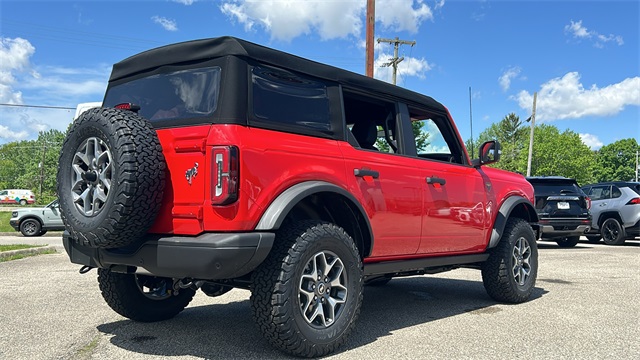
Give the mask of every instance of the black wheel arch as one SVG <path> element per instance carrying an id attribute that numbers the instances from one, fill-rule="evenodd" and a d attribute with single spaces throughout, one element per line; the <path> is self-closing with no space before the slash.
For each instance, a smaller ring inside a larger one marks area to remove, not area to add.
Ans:
<path id="1" fill-rule="evenodd" d="M 521 218 L 530 223 L 533 228 L 537 238 L 539 238 L 538 216 L 534 206 L 528 199 L 520 196 L 511 196 L 504 201 L 498 210 L 491 234 L 490 242 L 487 248 L 492 248 L 496 246 L 502 237 L 507 221 L 511 217 L 516 217 Z"/>
<path id="2" fill-rule="evenodd" d="M 623 222 L 620 215 L 617 211 L 607 211 L 600 213 L 598 218 L 597 221 L 598 229 L 601 229 L 602 225 L 604 221 L 610 218 L 614 218 L 622 225 L 620 226 L 624 228 Z"/>
<path id="3" fill-rule="evenodd" d="M 305 181 L 292 186 L 278 195 L 263 214 L 255 229 L 261 231 L 273 231 L 278 230 L 286 219 L 314 219 L 328 221 L 342 227 L 354 240 L 363 258 L 369 256 L 373 247 L 373 234 L 368 217 L 363 207 L 353 195 L 343 188 L 334 184 L 324 181 Z"/>
<path id="4" fill-rule="evenodd" d="M 37 221 L 40 225 L 42 228 L 43 224 L 43 220 L 37 216 L 35 215 L 29 215 L 25 216 L 18 220 L 20 221 L 18 223 L 20 227 L 24 221 L 32 219 L 33 220 Z"/>

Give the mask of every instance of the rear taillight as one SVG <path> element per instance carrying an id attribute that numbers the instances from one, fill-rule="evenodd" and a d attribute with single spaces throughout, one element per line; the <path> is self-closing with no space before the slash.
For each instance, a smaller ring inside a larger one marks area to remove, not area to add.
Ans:
<path id="1" fill-rule="evenodd" d="M 631 199 L 626 205 L 640 205 L 640 197 L 636 197 L 636 198 Z"/>
<path id="2" fill-rule="evenodd" d="M 140 106 L 132 103 L 121 103 L 116 105 L 113 107 L 117 109 L 128 110 L 137 113 L 141 108 Z"/>
<path id="3" fill-rule="evenodd" d="M 238 196 L 239 180 L 239 152 L 237 146 L 214 146 L 212 149 L 211 184 L 212 182 L 211 195 L 211 201 L 213 205 L 226 205 L 232 203 L 237 200 Z"/>
<path id="4" fill-rule="evenodd" d="M 589 197 L 585 197 L 585 200 L 587 205 L 587 209 L 590 209 L 591 207 L 591 199 Z"/>

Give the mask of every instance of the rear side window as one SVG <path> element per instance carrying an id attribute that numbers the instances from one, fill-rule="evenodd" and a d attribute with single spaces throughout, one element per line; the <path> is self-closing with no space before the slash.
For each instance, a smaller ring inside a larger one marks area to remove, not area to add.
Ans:
<path id="1" fill-rule="evenodd" d="M 611 197 L 611 190 L 610 192 L 611 187 L 609 186 L 593 186 L 590 191 L 589 195 L 592 200 L 599 200 L 610 199 Z"/>
<path id="2" fill-rule="evenodd" d="M 252 100 L 254 120 L 259 123 L 263 123 L 270 127 L 292 132 L 297 132 L 301 129 L 310 129 L 327 133 L 332 131 L 329 100 L 327 86 L 322 82 L 279 69 L 261 66 L 254 66 L 251 73 L 252 89 Z"/>
<path id="3" fill-rule="evenodd" d="M 199 118 L 212 115 L 217 107 L 221 71 L 220 67 L 206 67 L 202 68 L 183 70 L 153 75 L 137 79 L 111 87 L 107 92 L 103 106 L 110 107 L 123 103 L 132 103 L 141 106 L 139 114 L 153 122 L 160 121 L 190 118 Z"/>
<path id="4" fill-rule="evenodd" d="M 576 194 L 583 195 L 583 192 L 576 184 L 567 182 L 554 182 L 540 183 L 533 181 L 531 182 L 534 187 L 536 195 L 555 195 L 572 194 Z"/>

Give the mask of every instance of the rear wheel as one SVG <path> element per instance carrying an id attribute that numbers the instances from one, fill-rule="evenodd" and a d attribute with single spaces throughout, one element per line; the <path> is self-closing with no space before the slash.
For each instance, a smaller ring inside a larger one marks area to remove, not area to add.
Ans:
<path id="1" fill-rule="evenodd" d="M 567 237 L 557 240 L 556 241 L 559 246 L 565 248 L 574 247 L 578 244 L 580 236 L 570 236 L 572 237 Z"/>
<path id="2" fill-rule="evenodd" d="M 535 235 L 532 228 L 525 220 L 518 218 L 508 218 L 501 240 L 492 250 L 488 259 L 482 266 L 482 273 L 483 283 L 488 294 L 494 299 L 501 302 L 518 303 L 526 301 L 529 297 L 535 285 L 538 267 L 538 253 Z"/>
<path id="3" fill-rule="evenodd" d="M 173 280 L 168 278 L 131 274 L 116 273 L 106 269 L 98 269 L 98 280 L 102 295 L 109 306 L 117 313 L 134 321 L 147 322 L 152 322 L 170 319 L 182 311 L 190 303 L 196 291 L 190 288 L 180 290 L 177 294 L 173 289 Z"/>
<path id="4" fill-rule="evenodd" d="M 253 274 L 252 283 L 251 305 L 255 319 L 266 339 L 273 345 L 283 351 L 298 356 L 313 357 L 326 355 L 334 351 L 344 343 L 354 326 L 359 313 L 362 300 L 363 286 L 362 261 L 352 239 L 343 229 L 333 224 L 307 220 L 285 226 L 278 231 L 275 244 L 268 257 Z"/>
<path id="5" fill-rule="evenodd" d="M 625 235 L 624 230 L 618 220 L 614 218 L 609 218 L 604 221 L 601 226 L 601 234 L 605 244 L 610 245 L 619 245 L 625 243 Z"/>
<path id="6" fill-rule="evenodd" d="M 41 225 L 39 221 L 34 219 L 25 219 L 20 225 L 20 231 L 25 237 L 39 236 L 41 231 Z"/>
<path id="7" fill-rule="evenodd" d="M 27 205 L 27 200 L 23 199 L 22 199 L 19 201 L 20 205 L 24 206 Z"/>

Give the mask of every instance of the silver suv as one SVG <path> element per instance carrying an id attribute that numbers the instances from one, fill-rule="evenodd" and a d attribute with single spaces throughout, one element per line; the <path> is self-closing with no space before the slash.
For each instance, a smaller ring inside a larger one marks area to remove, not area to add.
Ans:
<path id="1" fill-rule="evenodd" d="M 32 208 L 18 209 L 13 211 L 9 223 L 16 231 L 20 231 L 25 236 L 39 236 L 44 235 L 48 230 L 57 231 L 64 230 L 64 226 L 60 214 L 58 201 L 57 199 L 52 202 L 43 208 Z"/>
<path id="2" fill-rule="evenodd" d="M 607 245 L 618 245 L 623 244 L 625 240 L 640 236 L 640 183 L 636 182 L 605 182 L 596 184 L 586 185 L 581 188 L 591 199 L 592 203 L 591 209 L 592 217 L 592 230 L 587 235 L 588 240 L 593 243 L 598 243 L 602 238 Z"/>

